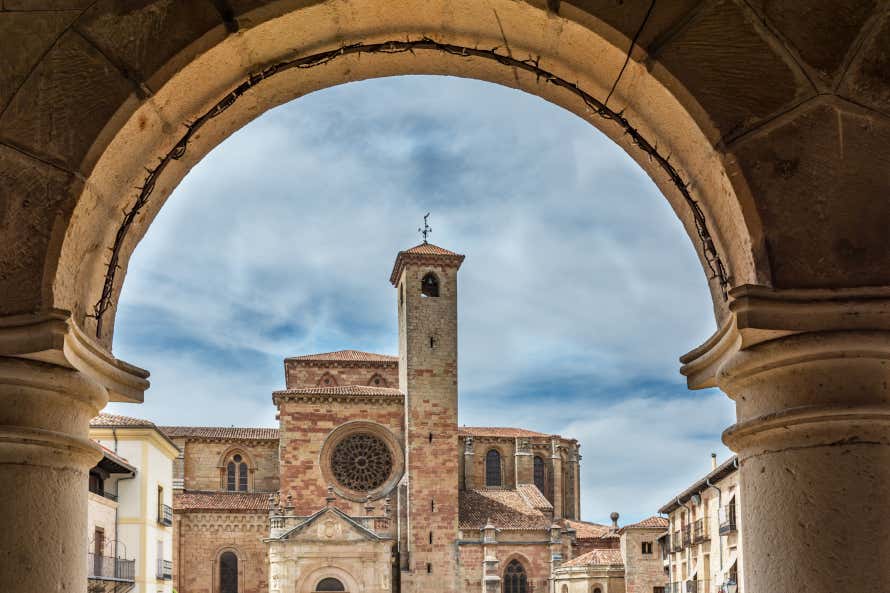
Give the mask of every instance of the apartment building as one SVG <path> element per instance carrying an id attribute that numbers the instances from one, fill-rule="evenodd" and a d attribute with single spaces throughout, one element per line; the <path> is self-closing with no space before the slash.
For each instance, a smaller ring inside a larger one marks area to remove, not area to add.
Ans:
<path id="1" fill-rule="evenodd" d="M 668 576 L 668 593 L 739 593 L 745 589 L 742 571 L 742 544 L 740 531 L 738 459 L 734 456 L 718 466 L 716 456 L 712 454 L 712 471 L 697 481 L 660 508 L 659 512 L 669 516 L 669 530 L 663 541 L 663 564 Z"/>
<path id="2" fill-rule="evenodd" d="M 92 577 L 104 576 L 89 579 L 91 592 L 172 593 L 173 524 L 172 501 L 173 460 L 179 455 L 179 448 L 150 421 L 125 416 L 102 414 L 91 420 L 90 437 L 104 448 L 105 456 L 90 473 L 91 527 Z M 126 578 L 114 577 L 115 571 Z M 116 525 L 111 529 L 112 516 Z M 105 458 L 114 462 L 114 468 Z M 97 553 L 103 560 L 96 560 Z"/>

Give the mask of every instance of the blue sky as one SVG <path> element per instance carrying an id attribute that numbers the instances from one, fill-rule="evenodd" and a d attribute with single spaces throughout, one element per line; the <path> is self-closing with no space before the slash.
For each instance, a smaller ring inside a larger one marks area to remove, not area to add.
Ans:
<path id="1" fill-rule="evenodd" d="M 152 386 L 143 405 L 112 404 L 109 410 L 169 424 L 275 426 L 271 392 L 283 386 L 283 357 L 348 348 L 397 353 L 395 294 L 387 279 L 397 251 L 417 244 L 422 215 L 431 211 L 432 242 L 468 255 L 460 274 L 459 335 L 460 423 L 471 425 L 514 425 L 578 438 L 582 445 L 582 515 L 606 523 L 610 511 L 620 511 L 623 523 L 652 514 L 675 493 L 709 470 L 709 453 L 728 456 L 719 433 L 733 421 L 732 401 L 716 391 L 688 392 L 676 358 L 705 340 L 715 329 L 705 278 L 679 221 L 651 181 L 625 153 L 583 120 L 535 97 L 488 83 L 445 77 L 400 77 L 353 83 L 321 91 L 272 110 L 232 136 L 191 171 L 162 210 L 131 261 L 116 320 L 115 355 L 152 371 Z"/>

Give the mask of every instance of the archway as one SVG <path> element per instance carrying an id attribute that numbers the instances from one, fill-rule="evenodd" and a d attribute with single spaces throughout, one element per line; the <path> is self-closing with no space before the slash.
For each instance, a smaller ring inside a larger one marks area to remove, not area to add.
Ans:
<path id="1" fill-rule="evenodd" d="M 2 115 L 4 167 L 22 203 L 14 205 L 4 262 L 10 265 L 2 280 L 4 323 L 2 385 L 7 397 L 5 440 L 11 461 L 27 450 L 33 468 L 2 467 L 10 501 L 28 500 L 28 508 L 12 507 L 7 546 L 38 557 L 41 533 L 53 528 L 52 516 L 78 516 L 86 501 L 82 495 L 70 496 L 98 453 L 84 438 L 88 421 L 109 397 L 138 400 L 146 387 L 145 373 L 111 357 L 115 306 L 128 258 L 170 191 L 194 163 L 231 132 L 271 106 L 338 82 L 393 74 L 438 73 L 478 78 L 525 89 L 588 118 L 633 155 L 660 187 L 690 233 L 708 276 L 722 332 L 684 359 L 691 386 L 719 385 L 738 401 L 739 422 L 725 437 L 743 456 L 741 472 L 759 484 L 743 502 L 748 542 L 765 551 L 749 556 L 755 590 L 786 590 L 808 581 L 792 571 L 782 576 L 766 570 L 770 541 L 788 553 L 789 565 L 812 574 L 838 547 L 826 538 L 801 547 L 807 536 L 789 511 L 769 504 L 794 485 L 780 470 L 791 465 L 815 484 L 826 470 L 851 486 L 866 474 L 884 486 L 887 411 L 880 386 L 886 375 L 886 324 L 887 272 L 885 180 L 869 169 L 887 134 L 882 91 L 885 80 L 859 58 L 877 45 L 884 18 L 867 9 L 861 17 L 824 10 L 825 36 L 790 31 L 782 14 L 774 28 L 748 3 L 720 2 L 678 6 L 637 44 L 651 60 L 646 67 L 633 58 L 618 80 L 635 27 L 601 7 L 586 11 L 569 2 L 547 2 L 546 7 L 503 0 L 392 3 L 358 0 L 301 6 L 284 1 L 199 19 L 143 27 L 158 36 L 140 35 L 152 58 L 120 51 L 135 44 L 113 40 L 102 17 L 56 27 L 50 43 L 14 82 L 21 87 Z M 15 567 L 12 586 L 27 590 L 52 590 L 83 580 L 85 564 L 75 557 L 55 571 Z M 825 491 L 814 507 L 827 531 L 849 535 L 882 522 L 866 513 L 868 499 L 848 501 L 857 521 L 834 512 L 836 496 Z M 844 545 L 842 588 L 865 589 L 865 548 Z M 59 473 L 39 492 L 14 476 L 37 468 Z M 74 521 L 60 537 L 59 549 L 78 549 L 83 527 Z M 843 456 L 852 432 L 864 459 L 852 470 Z M 724 70 L 716 55 L 740 74 L 715 93 Z M 812 55 L 825 37 L 836 60 Z M 808 454 L 818 446 L 827 453 L 817 463 Z M 825 199 L 812 208 L 812 193 L 824 191 Z M 745 284 L 773 285 L 785 290 L 746 288 Z M 30 196 L 39 196 L 40 206 L 30 215 Z M 843 129 L 866 129 L 852 138 Z M 840 158 L 824 148 L 839 145 Z"/>

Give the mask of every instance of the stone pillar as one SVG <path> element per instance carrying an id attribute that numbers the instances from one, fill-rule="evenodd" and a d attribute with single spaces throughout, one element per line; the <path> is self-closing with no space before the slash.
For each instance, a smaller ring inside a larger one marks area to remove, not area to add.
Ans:
<path id="1" fill-rule="evenodd" d="M 497 548 L 497 530 L 493 524 L 489 520 L 482 529 L 483 557 L 482 586 L 483 593 L 498 593 L 501 589 L 501 580 Z"/>
<path id="2" fill-rule="evenodd" d="M 530 441 L 526 438 L 522 438 L 516 437 L 514 443 L 516 479 L 516 485 L 521 484 L 530 484 L 534 482 L 533 473 L 533 462 L 534 458 L 531 450 Z"/>
<path id="3" fill-rule="evenodd" d="M 554 515 L 554 519 L 559 519 L 563 517 L 564 494 L 563 491 L 563 466 L 561 456 L 559 450 L 558 440 L 554 439 L 551 442 L 552 481 Z"/>
<path id="4" fill-rule="evenodd" d="M 890 563 L 876 561 L 888 551 L 890 483 L 890 303 L 890 294 L 845 295 L 826 291 L 775 291 L 759 287 L 743 287 L 732 292 L 732 318 L 709 342 L 686 357 L 684 371 L 693 387 L 717 385 L 736 401 L 737 423 L 724 432 L 724 442 L 739 454 L 741 563 L 739 570 L 741 591 L 806 591 L 814 593 L 841 591 L 890 591 Z"/>
<path id="5" fill-rule="evenodd" d="M 474 486 L 473 480 L 474 462 L 474 441 L 472 436 L 466 436 L 464 442 L 464 461 L 463 465 L 464 481 L 464 490 L 471 490 Z"/>
<path id="6" fill-rule="evenodd" d="M 147 387 L 146 374 L 111 358 L 73 329 L 64 314 L 55 313 L 47 319 L 25 316 L 0 319 L 0 484 L 0 572 L 4 590 L 26 593 L 87 591 L 87 529 L 88 471 L 101 457 L 101 449 L 88 438 L 89 422 L 112 396 L 133 401 Z"/>

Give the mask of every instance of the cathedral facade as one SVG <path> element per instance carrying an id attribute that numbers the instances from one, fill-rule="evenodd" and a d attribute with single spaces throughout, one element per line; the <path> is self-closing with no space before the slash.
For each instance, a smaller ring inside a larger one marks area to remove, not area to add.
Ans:
<path id="1" fill-rule="evenodd" d="M 284 363 L 286 389 L 274 393 L 279 429 L 182 427 L 162 428 L 183 452 L 175 467 L 174 582 L 179 593 L 434 592 L 524 593 L 554 591 L 556 569 L 582 552 L 576 533 L 593 525 L 580 522 L 579 444 L 575 440 L 519 428 L 458 427 L 457 418 L 457 279 L 463 256 L 427 243 L 398 253 L 390 279 L 397 292 L 399 355 L 391 356 L 350 350 L 289 358 Z M 615 548 L 617 540 L 604 539 L 601 546 Z"/>

